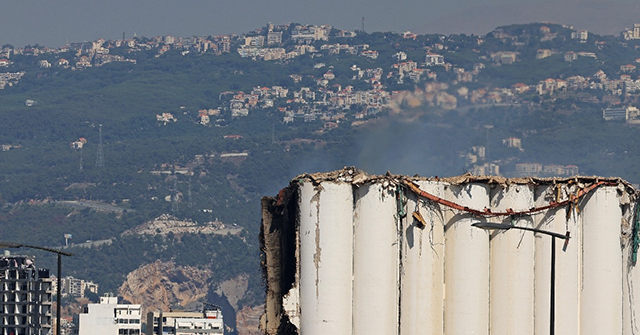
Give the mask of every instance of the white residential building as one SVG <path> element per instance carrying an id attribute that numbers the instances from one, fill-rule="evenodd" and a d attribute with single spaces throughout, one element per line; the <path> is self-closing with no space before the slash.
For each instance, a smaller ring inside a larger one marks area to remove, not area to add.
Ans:
<path id="1" fill-rule="evenodd" d="M 588 31 L 586 30 L 580 30 L 572 32 L 571 37 L 573 39 L 577 39 L 581 42 L 579 43 L 586 43 L 588 38 Z"/>
<path id="2" fill-rule="evenodd" d="M 84 309 L 77 317 L 78 331 L 78 335 L 141 335 L 141 305 L 137 304 L 118 304 L 118 297 L 110 297 L 106 296 L 100 298 L 100 303 L 96 304 L 88 304 Z"/>
<path id="3" fill-rule="evenodd" d="M 632 29 L 626 28 L 626 29 L 623 33 L 623 37 L 625 40 L 629 40 L 640 39 L 640 24 L 635 23 Z"/>
<path id="4" fill-rule="evenodd" d="M 445 64 L 444 57 L 441 55 L 429 52 L 427 52 L 425 59 L 426 65 L 429 66 L 439 65 L 443 65 Z"/>
<path id="5" fill-rule="evenodd" d="M 327 41 L 332 27 L 328 25 L 324 25 L 320 26 L 296 26 L 293 30 L 291 34 L 291 39 L 299 43 L 310 43 L 314 41 L 321 40 Z"/>
<path id="6" fill-rule="evenodd" d="M 66 277 L 61 279 L 62 288 L 62 297 L 71 296 L 80 298 L 84 298 L 85 289 L 93 293 L 98 293 L 98 285 L 90 281 L 86 281 L 82 279 L 78 279 L 71 276 Z M 86 144 L 86 140 L 84 138 L 80 138 L 77 142 L 71 142 L 72 148 L 77 149 L 82 148 L 83 144 Z"/>
<path id="7" fill-rule="evenodd" d="M 147 315 L 147 326 L 146 335 L 168 334 L 183 335 L 203 335 L 224 334 L 224 325 L 221 307 L 211 305 L 200 312 L 187 312 L 181 311 L 165 312 L 161 311 L 155 312 L 149 312 Z M 160 325 L 162 328 L 162 332 L 160 332 Z"/>

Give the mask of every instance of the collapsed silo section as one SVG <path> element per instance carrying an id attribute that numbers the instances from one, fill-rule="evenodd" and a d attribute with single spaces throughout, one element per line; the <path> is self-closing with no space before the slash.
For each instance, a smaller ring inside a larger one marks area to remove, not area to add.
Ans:
<path id="1" fill-rule="evenodd" d="M 351 184 L 328 181 L 315 184 L 309 180 L 300 182 L 299 191 L 299 277 L 300 305 L 305 307 L 300 310 L 300 328 L 304 330 L 305 335 L 348 334 L 352 332 L 352 316 L 353 230 L 353 192 Z"/>
<path id="2" fill-rule="evenodd" d="M 286 188 L 275 198 L 263 197 L 262 202 L 262 222 L 260 234 L 260 241 L 262 253 L 261 258 L 261 264 L 263 271 L 263 276 L 267 283 L 266 292 L 265 313 L 261 319 L 261 329 L 268 334 L 297 334 L 297 327 L 292 324 L 284 308 L 283 299 L 290 291 L 295 289 L 298 274 L 297 261 L 297 207 L 295 193 L 295 189 Z"/>

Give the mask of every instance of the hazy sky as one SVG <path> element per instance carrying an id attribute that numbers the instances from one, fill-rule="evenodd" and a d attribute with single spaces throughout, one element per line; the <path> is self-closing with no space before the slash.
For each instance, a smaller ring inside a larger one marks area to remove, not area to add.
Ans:
<path id="1" fill-rule="evenodd" d="M 468 33 L 485 34 L 497 26 L 514 23 L 551 22 L 574 25 L 576 29 L 585 29 L 601 34 L 617 34 L 625 28 L 640 22 L 640 2 L 636 0 L 461 0 L 238 0 L 110 0 L 106 1 L 86 0 L 35 0 L 19 1 L 2 1 L 0 8 L 0 45 L 9 43 L 15 46 L 38 44 L 55 47 L 71 42 L 94 40 L 99 38 L 112 39 L 121 38 L 124 31 L 129 38 L 135 34 L 148 37 L 163 35 L 185 36 L 202 35 L 215 35 L 246 32 L 263 26 L 269 21 L 276 24 L 290 22 L 317 24 L 329 24 L 342 29 L 360 28 L 364 15 L 366 31 L 391 31 L 400 32 L 408 30 L 419 33 Z"/>

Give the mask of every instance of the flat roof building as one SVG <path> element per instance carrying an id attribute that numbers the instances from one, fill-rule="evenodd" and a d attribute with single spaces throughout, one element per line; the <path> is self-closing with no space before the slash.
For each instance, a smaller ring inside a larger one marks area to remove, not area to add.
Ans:
<path id="1" fill-rule="evenodd" d="M 183 335 L 195 335 L 224 334 L 224 326 L 221 307 L 209 304 L 202 312 L 173 311 L 167 312 L 159 311 L 147 313 L 147 335 L 158 335 L 162 334 Z M 162 331 L 160 331 L 160 325 L 162 325 Z"/>
<path id="2" fill-rule="evenodd" d="M 78 316 L 77 322 L 79 329 L 78 335 L 141 335 L 141 305 L 137 304 L 118 304 L 118 297 L 112 297 L 106 296 L 100 298 L 100 303 L 96 304 L 87 304 L 82 312 Z"/>

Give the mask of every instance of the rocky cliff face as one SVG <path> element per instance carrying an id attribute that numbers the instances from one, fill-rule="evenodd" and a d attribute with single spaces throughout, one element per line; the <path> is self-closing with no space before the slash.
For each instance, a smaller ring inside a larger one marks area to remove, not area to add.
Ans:
<path id="1" fill-rule="evenodd" d="M 236 329 L 238 335 L 252 335 L 262 334 L 258 328 L 259 320 L 264 311 L 263 306 L 254 307 L 246 306 L 238 306 L 238 301 L 245 296 L 248 284 L 248 275 L 243 275 L 218 283 L 211 283 L 212 271 L 188 266 L 179 266 L 172 262 L 157 262 L 145 265 L 130 273 L 124 283 L 119 289 L 119 295 L 132 303 L 142 305 L 143 321 L 146 321 L 146 313 L 159 310 L 165 311 L 174 310 L 198 310 L 206 299 L 210 289 L 217 294 L 225 298 L 237 313 L 235 318 L 237 323 Z M 226 316 L 225 321 L 232 331 L 234 325 L 226 322 L 232 321 L 232 317 Z"/>
<path id="2" fill-rule="evenodd" d="M 209 290 L 209 282 L 212 275 L 211 271 L 188 266 L 178 266 L 171 262 L 156 261 L 155 263 L 145 265 L 130 273 L 119 290 L 120 296 L 133 303 L 142 305 L 144 316 L 150 311 L 162 310 L 167 312 L 171 309 L 185 309 L 189 304 L 204 300 Z"/>
<path id="3" fill-rule="evenodd" d="M 260 317 L 264 314 L 264 306 L 257 306 L 253 307 L 245 306 L 241 310 L 237 312 L 236 316 L 237 330 L 238 335 L 263 335 L 264 333 L 259 328 Z"/>

